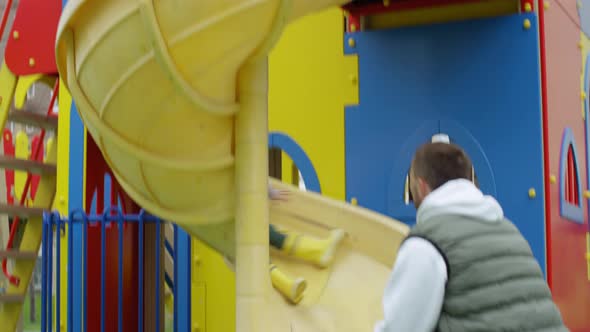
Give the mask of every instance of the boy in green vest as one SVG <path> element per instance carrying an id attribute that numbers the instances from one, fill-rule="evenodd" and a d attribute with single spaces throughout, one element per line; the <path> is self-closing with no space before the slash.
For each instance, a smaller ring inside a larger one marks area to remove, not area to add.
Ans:
<path id="1" fill-rule="evenodd" d="M 526 240 L 512 223 L 506 219 L 499 203 L 492 196 L 486 196 L 472 183 L 473 173 L 472 163 L 464 151 L 456 145 L 445 143 L 428 143 L 419 148 L 415 154 L 410 171 L 410 191 L 417 210 L 416 225 L 400 247 L 394 268 L 383 297 L 384 319 L 375 326 L 375 332 L 410 331 L 414 332 L 511 331 L 553 331 L 557 332 L 568 331 L 554 302 L 541 270 Z"/>

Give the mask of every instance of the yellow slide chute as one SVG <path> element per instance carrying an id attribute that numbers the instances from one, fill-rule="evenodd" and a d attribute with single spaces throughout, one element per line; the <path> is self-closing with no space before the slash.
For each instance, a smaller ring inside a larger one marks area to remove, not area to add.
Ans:
<path id="1" fill-rule="evenodd" d="M 267 157 L 267 54 L 280 36 L 286 24 L 304 15 L 347 2 L 343 0 L 182 0 L 166 1 L 144 0 L 70 0 L 64 9 L 58 32 L 57 47 L 58 68 L 76 103 L 80 115 L 121 185 L 132 198 L 150 212 L 177 223 L 221 252 L 236 259 L 236 328 L 240 331 L 366 331 L 380 316 L 379 301 L 386 277 L 407 227 L 388 218 L 310 193 L 296 193 L 291 203 L 271 207 L 273 222 L 319 235 L 331 228 L 343 228 L 349 235 L 332 270 L 316 271 L 279 257 L 275 258 L 289 271 L 310 279 L 310 286 L 306 299 L 299 307 L 287 306 L 270 288 L 268 273 L 268 244 Z"/>

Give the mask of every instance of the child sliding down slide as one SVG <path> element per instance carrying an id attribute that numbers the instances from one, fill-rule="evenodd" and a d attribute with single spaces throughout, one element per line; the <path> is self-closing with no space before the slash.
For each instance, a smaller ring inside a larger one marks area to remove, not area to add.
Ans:
<path id="1" fill-rule="evenodd" d="M 271 223 L 269 226 L 269 237 L 270 245 L 288 255 L 292 256 L 321 268 L 329 267 L 332 264 L 337 248 L 344 238 L 345 232 L 340 229 L 332 230 L 328 238 L 322 239 L 315 238 L 307 235 L 279 229 Z M 304 279 L 299 277 L 293 278 L 285 274 L 275 265 L 270 263 L 270 272 L 272 284 L 287 300 L 294 304 L 298 303 L 302 300 L 307 283 Z M 269 186 L 269 199 L 276 201 L 288 201 L 289 191 L 277 190 Z"/>

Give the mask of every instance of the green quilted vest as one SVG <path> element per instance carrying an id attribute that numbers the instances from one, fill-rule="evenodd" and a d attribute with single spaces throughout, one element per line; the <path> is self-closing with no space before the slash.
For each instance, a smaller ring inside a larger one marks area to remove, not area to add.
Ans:
<path id="1" fill-rule="evenodd" d="M 436 331 L 447 332 L 510 331 L 519 332 L 532 331 L 539 332 L 568 331 L 554 302 L 541 270 L 527 242 L 514 225 L 508 220 L 493 223 L 456 216 L 441 216 L 416 225 L 410 233 L 409 237 L 419 237 L 429 241 L 438 249 L 446 261 L 448 280 L 446 286 L 444 301 Z"/>

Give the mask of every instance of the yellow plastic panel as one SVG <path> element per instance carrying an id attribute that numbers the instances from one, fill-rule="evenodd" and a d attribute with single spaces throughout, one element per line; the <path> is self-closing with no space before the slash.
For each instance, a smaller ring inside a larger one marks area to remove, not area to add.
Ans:
<path id="1" fill-rule="evenodd" d="M 17 81 L 17 77 L 10 70 L 7 65 L 3 62 L 0 71 L 0 128 L 4 128 L 6 125 L 6 123 L 13 99 L 14 94 L 16 87 Z"/>
<path id="2" fill-rule="evenodd" d="M 193 327 L 199 327 L 201 332 L 216 332 L 233 331 L 235 324 L 235 277 L 233 272 L 220 254 L 199 240 L 193 240 L 193 265 L 192 276 L 193 280 L 192 303 L 192 321 Z"/>
<path id="3" fill-rule="evenodd" d="M 321 13 L 312 15 L 289 26 L 270 56 L 269 130 L 284 132 L 295 140 L 307 154 L 315 168 L 324 194 L 339 199 L 345 199 L 344 118 L 344 109 L 345 105 L 358 103 L 358 88 L 356 80 L 358 73 L 356 56 L 343 56 L 343 12 L 339 9 L 331 9 Z"/>

